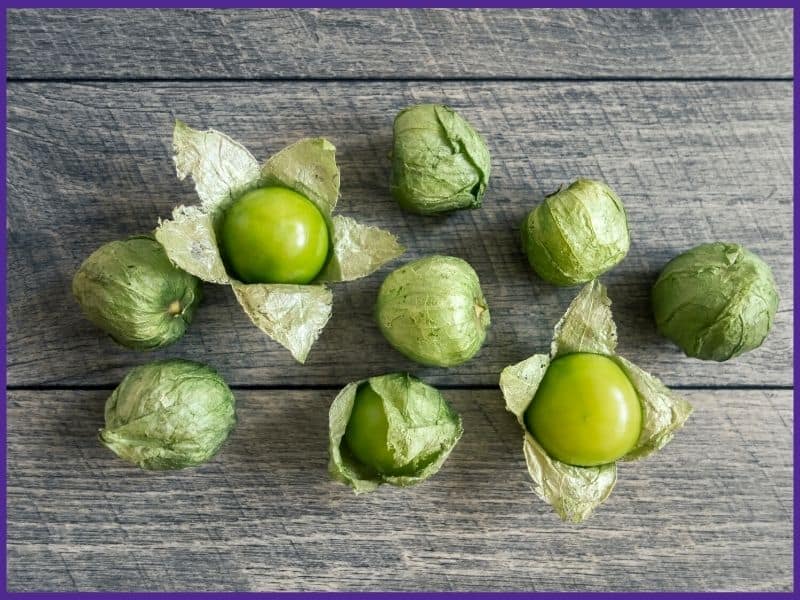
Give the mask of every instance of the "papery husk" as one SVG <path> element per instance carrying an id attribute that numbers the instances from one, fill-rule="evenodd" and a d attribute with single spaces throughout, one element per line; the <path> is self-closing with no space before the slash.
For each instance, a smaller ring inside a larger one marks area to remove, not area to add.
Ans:
<path id="1" fill-rule="evenodd" d="M 659 331 L 678 345 L 687 356 L 708 360 L 725 361 L 759 347 L 770 333 L 779 304 L 777 286 L 770 268 L 761 258 L 738 244 L 715 242 L 698 246 L 676 257 L 666 265 L 653 287 L 652 296 L 655 320 Z"/>
<path id="2" fill-rule="evenodd" d="M 626 256 L 630 246 L 630 237 L 625 209 L 620 199 L 604 182 L 580 179 L 548 196 L 531 211 L 522 224 L 522 245 L 531 266 L 542 279 L 556 285 L 569 286 L 591 281 L 616 265 Z"/>
<path id="3" fill-rule="evenodd" d="M 490 175 L 490 155 L 485 141 L 457 112 L 446 106 L 434 104 L 421 104 L 402 110 L 395 119 L 393 129 L 392 173 L 390 187 L 393 195 L 403 209 L 420 214 L 433 214 L 462 209 L 475 209 L 481 206 Z"/>
<path id="4" fill-rule="evenodd" d="M 214 457 L 236 424 L 235 399 L 228 385 L 212 368 L 199 363 L 177 359 L 169 359 L 139 366 L 130 371 L 108 399 L 105 406 L 105 426 L 99 432 L 99 441 L 121 458 L 147 470 L 175 470 L 199 465 Z"/>
<path id="5" fill-rule="evenodd" d="M 491 321 L 488 305 L 482 292 L 477 274 L 468 262 L 455 257 L 434 255 L 412 261 L 396 269 L 386 277 L 378 293 L 375 314 L 381 332 L 392 346 L 409 358 L 422 364 L 444 367 L 459 365 L 472 358 L 481 348 L 485 340 Z"/>

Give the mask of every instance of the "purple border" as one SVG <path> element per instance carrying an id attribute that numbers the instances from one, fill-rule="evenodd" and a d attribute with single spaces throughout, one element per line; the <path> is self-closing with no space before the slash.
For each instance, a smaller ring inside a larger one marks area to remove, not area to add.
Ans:
<path id="1" fill-rule="evenodd" d="M 6 83 L 7 63 L 7 13 L 10 8 L 409 8 L 625 8 L 795 8 L 796 1 L 767 2 L 706 0 L 702 2 L 675 0 L 671 2 L 617 0 L 613 1 L 589 0 L 560 2 L 556 0 L 540 1 L 501 0 L 493 5 L 486 1 L 434 0 L 430 2 L 403 0 L 392 3 L 357 0 L 308 0 L 273 2 L 261 2 L 250 0 L 235 0 L 229 4 L 221 0 L 200 0 L 177 2 L 124 1 L 108 6 L 112 0 L 91 0 L 75 1 L 61 0 L 21 2 L 12 0 L 5 3 L 0 36 L 2 43 L 2 79 Z M 168 593 L 119 593 L 91 592 L 7 593 L 7 503 L 6 484 L 8 471 L 6 447 L 7 436 L 6 401 L 7 373 L 5 367 L 0 376 L 3 393 L 4 409 L 0 415 L 0 427 L 3 437 L 0 451 L 3 467 L 0 483 L 3 495 L 0 535 L 3 541 L 0 597 L 34 600 L 41 598 L 95 598 L 112 597 L 116 599 L 155 598 L 240 598 L 258 596 L 277 598 L 296 597 L 296 593 L 241 592 L 219 593 L 172 592 Z M 570 597 L 631 598 L 655 597 L 661 600 L 683 599 L 712 593 L 641 592 L 613 593 L 564 592 L 560 593 L 544 592 L 537 593 L 439 592 L 434 595 L 467 596 L 475 600 L 502 597 L 535 597 L 541 599 Z M 6 180 L 7 158 L 6 152 L 7 100 L 7 86 L 5 86 L 2 103 L 3 130 L 0 134 L 0 148 L 4 157 L 0 185 L 3 201 L 0 205 L 0 220 L 4 225 L 2 232 L 2 255 L 7 275 Z M 800 92 L 794 82 L 794 183 L 795 197 L 800 189 L 798 170 L 800 163 Z M 800 512 L 796 500 L 793 504 L 794 526 L 794 589 L 800 588 L 800 554 L 797 550 Z M 0 284 L 3 310 L 1 320 L 3 332 L 0 348 L 6 366 L 7 314 L 7 281 L 5 276 Z M 792 593 L 723 593 L 724 598 L 794 598 Z M 794 10 L 794 72 L 800 68 L 800 46 L 796 38 L 800 30 L 800 10 Z M 798 433 L 795 426 L 793 440 L 793 456 L 794 490 L 800 477 Z M 415 599 L 427 598 L 435 594 L 420 592 L 403 593 L 381 592 L 380 597 L 398 596 Z M 800 264 L 800 242 L 794 237 L 794 265 Z M 336 595 L 353 598 L 374 595 L 360 592 L 343 592 Z M 800 328 L 794 320 L 794 349 L 800 344 Z M 800 413 L 800 396 L 794 388 L 794 415 Z M 794 203 L 794 226 L 800 224 L 800 208 Z M 320 598 L 329 594 L 321 592 L 308 592 L 303 597 Z M 800 288 L 796 275 L 794 281 L 794 294 L 797 299 Z M 796 353 L 793 359 L 795 374 L 800 366 Z"/>
<path id="2" fill-rule="evenodd" d="M 108 597 L 114 600 L 192 599 L 211 600 L 215 599 L 228 600 L 243 598 L 250 600 L 257 597 L 267 597 L 271 599 L 304 600 L 309 598 L 331 600 L 335 598 L 360 598 L 365 600 L 387 598 L 394 598 L 398 600 L 424 600 L 432 597 L 441 598 L 466 598 L 470 600 L 496 600 L 501 597 L 510 600 L 521 600 L 527 598 L 534 600 L 557 600 L 581 598 L 608 600 L 614 599 L 635 600 L 683 600 L 703 596 L 717 596 L 722 600 L 752 600 L 756 599 L 781 600 L 795 598 L 791 592 L 49 592 L 45 593 L 29 592 L 10 592 L 0 597 L 21 600 L 64 600 L 89 598 L 95 600 Z"/>
<path id="3" fill-rule="evenodd" d="M 189 599 L 198 598 L 204 600 L 234 600 L 240 598 L 249 600 L 260 597 L 275 599 L 297 600 L 309 598 L 330 600 L 335 597 L 372 599 L 377 598 L 395 598 L 399 600 L 421 600 L 433 597 L 467 598 L 471 600 L 493 600 L 505 598 L 511 600 L 520 600 L 528 597 L 534 600 L 557 600 L 581 598 L 608 600 L 614 599 L 635 600 L 683 600 L 704 596 L 719 596 L 721 600 L 752 600 L 761 598 L 771 600 L 787 600 L 795 597 L 792 592 L 577 592 L 320 592 L 313 592 L 12 592 L 0 593 L 0 597 L 19 600 L 59 600 L 86 599 L 97 600 L 108 597 L 114 600 Z"/>

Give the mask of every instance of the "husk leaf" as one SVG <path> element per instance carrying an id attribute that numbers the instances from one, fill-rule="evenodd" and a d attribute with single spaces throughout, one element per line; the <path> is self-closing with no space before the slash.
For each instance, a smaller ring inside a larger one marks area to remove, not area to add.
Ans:
<path id="1" fill-rule="evenodd" d="M 224 134 L 212 129 L 204 131 L 194 129 L 176 119 L 173 135 L 173 151 L 178 177 L 181 181 L 191 174 L 202 207 L 207 213 L 215 210 L 223 203 L 236 198 L 253 187 L 259 180 L 259 165 L 247 149 Z"/>
<path id="2" fill-rule="evenodd" d="M 218 284 L 228 284 L 230 280 L 217 247 L 212 215 L 195 206 L 178 206 L 173 211 L 171 220 L 160 220 L 158 228 L 154 232 L 155 238 L 164 246 L 171 261 L 180 268 L 205 281 Z"/>
<path id="3" fill-rule="evenodd" d="M 233 279 L 231 283 L 237 299 L 246 313 L 257 327 L 286 348 L 298 362 L 304 363 L 311 348 L 329 319 L 332 311 L 332 293 L 327 287 L 320 285 L 263 284 L 244 284 Z"/>
<path id="4" fill-rule="evenodd" d="M 350 281 L 364 277 L 374 272 L 384 264 L 403 254 L 406 249 L 398 243 L 395 236 L 387 231 L 374 227 L 360 224 L 352 218 L 337 215 L 332 218 L 332 235 L 333 249 L 332 254 L 323 272 L 315 280 L 319 282 L 333 282 Z"/>
<path id="5" fill-rule="evenodd" d="M 605 288 L 598 280 L 593 280 L 582 288 L 555 327 L 551 350 L 551 358 L 568 354 L 581 352 L 608 355 L 613 355 L 617 344 L 617 332 L 610 308 L 611 302 L 607 295 Z"/>
<path id="6" fill-rule="evenodd" d="M 622 369 L 637 391 L 642 407 L 642 431 L 634 449 L 619 460 L 631 461 L 641 459 L 662 448 L 671 440 L 677 430 L 682 427 L 693 411 L 689 402 L 668 388 L 659 380 L 622 357 L 614 356 L 614 360 Z"/>
<path id="7" fill-rule="evenodd" d="M 340 172 L 335 160 L 335 146 L 323 137 L 313 139 L 303 139 L 285 148 L 267 160 L 262 169 L 260 185 L 280 185 L 296 191 L 315 203 L 323 214 L 330 217 L 338 201 L 340 182 Z"/>

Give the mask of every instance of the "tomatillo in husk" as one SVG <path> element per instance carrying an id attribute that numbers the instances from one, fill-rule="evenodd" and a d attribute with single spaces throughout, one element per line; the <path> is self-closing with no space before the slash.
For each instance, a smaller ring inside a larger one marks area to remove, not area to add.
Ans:
<path id="1" fill-rule="evenodd" d="M 340 173 L 333 143 L 323 138 L 303 139 L 280 150 L 264 162 L 258 161 L 244 146 L 217 130 L 197 130 L 177 120 L 173 133 L 174 159 L 179 179 L 192 176 L 199 204 L 174 207 L 171 219 L 161 220 L 155 234 L 175 264 L 205 281 L 230 286 L 242 308 L 257 328 L 287 349 L 298 362 L 303 363 L 332 314 L 333 294 L 328 284 L 364 278 L 405 251 L 394 235 L 377 227 L 365 225 L 349 217 L 334 213 L 340 193 Z"/>
<path id="2" fill-rule="evenodd" d="M 201 298 L 201 283 L 199 279 L 173 265 L 161 244 L 148 236 L 136 236 L 128 239 L 107 243 L 91 254 L 82 264 L 74 276 L 72 283 L 72 292 L 89 320 L 102 329 L 121 345 L 135 350 L 151 350 L 167 346 L 182 337 L 191 322 Z"/>
<path id="3" fill-rule="evenodd" d="M 758 347 L 764 342 L 772 327 L 779 302 L 777 287 L 770 268 L 761 258 L 738 244 L 715 242 L 700 245 L 672 259 L 664 268 L 653 287 L 652 294 L 653 311 L 659 332 L 677 344 L 687 356 L 708 360 L 725 361 Z"/>
<path id="4" fill-rule="evenodd" d="M 475 209 L 481 206 L 490 175 L 490 155 L 485 141 L 462 116 L 447 106 L 435 104 L 421 104 L 404 109 L 395 118 L 393 129 L 394 134 L 392 155 L 391 192 L 401 207 L 410 212 L 426 215 L 441 213 L 461 209 Z"/>
<path id="5" fill-rule="evenodd" d="M 246 283 L 269 283 L 306 284 L 312 281 L 321 271 L 328 257 L 330 246 L 327 222 L 319 209 L 308 199 L 297 192 L 284 187 L 271 186 L 259 188 L 248 192 L 238 199 L 225 211 L 219 229 L 221 251 L 227 266 L 238 279 Z"/>
<path id="6" fill-rule="evenodd" d="M 614 462 L 634 448 L 641 431 L 641 406 L 635 389 L 621 368 L 609 357 L 588 353 L 573 353 L 553 360 L 548 367 L 533 400 L 525 412 L 525 423 L 528 429 L 550 456 L 565 463 L 580 466 L 593 466 Z"/>
<path id="7" fill-rule="evenodd" d="M 461 419 L 437 389 L 406 373 L 392 373 L 349 384 L 339 393 L 331 406 L 329 416 L 329 436 L 330 470 L 332 477 L 349 485 L 358 493 L 372 490 L 382 483 L 403 487 L 418 484 L 438 471 L 463 433 Z"/>
<path id="8" fill-rule="evenodd" d="M 434 255 L 410 262 L 389 274 L 380 288 L 376 305 L 376 319 L 383 334 L 391 345 L 410 359 L 425 365 L 448 367 L 458 365 L 472 358 L 480 349 L 485 339 L 490 323 L 490 314 L 476 271 L 465 261 L 456 257 Z"/>
<path id="9" fill-rule="evenodd" d="M 611 494 L 617 479 L 617 462 L 639 460 L 663 448 L 684 424 L 692 411 L 691 405 L 656 378 L 616 353 L 617 333 L 606 290 L 596 279 L 581 290 L 556 325 L 548 354 L 536 354 L 502 370 L 500 384 L 507 410 L 514 414 L 523 432 L 523 452 L 533 484 L 534 493 L 551 505 L 562 519 L 576 523 L 584 520 Z"/>
<path id="10" fill-rule="evenodd" d="M 137 367 L 130 371 L 108 399 L 105 408 L 105 427 L 98 433 L 101 443 L 123 459 L 147 470 L 171 470 L 200 465 L 216 454 L 236 424 L 235 399 L 229 387 L 216 371 L 203 364 L 184 360 L 173 359 L 154 362 Z"/>
<path id="11" fill-rule="evenodd" d="M 522 224 L 522 245 L 531 266 L 538 275 L 547 282 L 561 286 L 570 286 L 591 281 L 621 262 L 629 250 L 630 240 L 626 213 L 621 201 L 611 188 L 603 182 L 579 178 L 574 183 L 547 196 L 541 204 L 531 211 Z"/>

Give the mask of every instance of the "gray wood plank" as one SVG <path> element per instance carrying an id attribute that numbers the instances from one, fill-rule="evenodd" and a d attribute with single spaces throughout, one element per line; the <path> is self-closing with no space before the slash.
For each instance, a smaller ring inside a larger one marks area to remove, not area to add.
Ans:
<path id="1" fill-rule="evenodd" d="M 17 78 L 342 78 L 632 77 L 792 77 L 792 19 L 790 10 L 253 10 L 16 10 L 8 12 L 9 76 Z"/>
<path id="2" fill-rule="evenodd" d="M 375 590 L 791 590 L 792 578 L 792 394 L 788 391 L 686 391 L 697 410 L 686 426 L 662 452 L 642 462 L 621 465 L 619 482 L 610 499 L 582 526 L 565 525 L 531 493 L 521 450 L 521 436 L 513 417 L 504 411 L 499 391 L 452 391 L 445 393 L 463 417 L 465 434 L 440 473 L 420 486 L 406 489 L 386 488 L 356 498 L 348 488 L 328 480 L 326 443 L 327 407 L 336 391 L 237 391 L 239 426 L 216 459 L 197 470 L 158 474 L 142 472 L 120 461 L 95 441 L 107 392 L 11 392 L 8 404 L 8 584 L 11 591 L 56 590 Z"/>
<path id="3" fill-rule="evenodd" d="M 339 384 L 381 372 L 410 369 L 440 384 L 495 385 L 501 368 L 548 348 L 552 328 L 578 290 L 550 287 L 532 274 L 518 246 L 518 225 L 527 211 L 558 186 L 579 176 L 605 178 L 627 203 L 634 243 L 627 259 L 603 279 L 609 287 L 620 332 L 620 352 L 675 386 L 792 386 L 792 256 L 791 83 L 716 83 L 362 83 L 132 84 L 12 84 L 9 89 L 8 170 L 9 299 L 8 368 L 9 385 L 115 385 L 130 366 L 164 356 L 182 356 L 211 362 L 233 384 L 290 385 Z M 101 243 L 150 229 L 177 204 L 197 202 L 191 183 L 177 181 L 170 156 L 171 125 L 176 115 L 198 126 L 214 126 L 244 142 L 260 159 L 303 136 L 324 135 L 337 143 L 343 183 L 342 213 L 395 231 L 409 250 L 404 260 L 433 252 L 466 258 L 478 271 L 494 320 L 486 346 L 475 360 L 455 369 L 418 368 L 389 348 L 372 320 L 374 297 L 387 269 L 371 278 L 334 287 L 334 316 L 303 367 L 251 325 L 226 287 L 206 286 L 207 297 L 190 332 L 177 344 L 155 354 L 139 354 L 119 348 L 85 320 L 68 292 L 72 275 L 82 260 Z M 668 258 L 698 243 L 718 239 L 739 241 L 763 256 L 775 272 L 783 299 L 774 329 L 763 348 L 723 365 L 688 359 L 655 332 L 649 308 L 649 287 Z M 493 173 L 483 210 L 425 219 L 401 212 L 388 193 L 388 160 L 392 118 L 399 108 L 418 101 L 446 101 L 459 108 L 487 138 L 493 154 Z"/>

